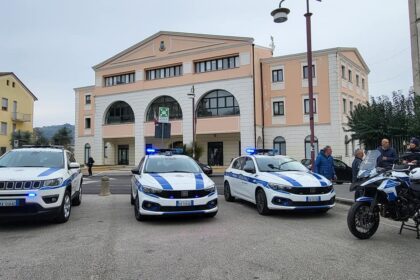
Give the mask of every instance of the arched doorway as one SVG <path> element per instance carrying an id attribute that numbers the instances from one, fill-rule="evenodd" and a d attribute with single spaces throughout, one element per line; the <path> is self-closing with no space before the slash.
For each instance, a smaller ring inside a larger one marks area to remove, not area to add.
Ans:
<path id="1" fill-rule="evenodd" d="M 241 154 L 240 120 L 240 109 L 239 104 L 234 95 L 227 91 L 222 89 L 215 89 L 208 92 L 201 97 L 197 104 L 196 114 L 197 118 L 197 141 L 205 152 L 207 148 L 207 156 L 202 158 L 203 163 L 207 158 L 207 163 L 211 165 L 220 166 L 226 165 L 234 158 Z"/>
<path id="2" fill-rule="evenodd" d="M 91 145 L 88 143 L 86 143 L 84 147 L 84 163 L 86 164 L 88 161 L 89 157 L 91 157 Z"/>
<path id="3" fill-rule="evenodd" d="M 276 152 L 275 153 L 279 155 L 286 155 L 286 141 L 284 137 L 280 136 L 277 136 L 273 141 L 273 148 Z"/>

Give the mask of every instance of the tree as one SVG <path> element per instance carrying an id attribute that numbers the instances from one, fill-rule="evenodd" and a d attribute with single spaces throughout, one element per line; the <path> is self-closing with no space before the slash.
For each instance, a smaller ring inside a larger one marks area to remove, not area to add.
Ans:
<path id="1" fill-rule="evenodd" d="M 33 134 L 34 141 L 33 141 L 35 145 L 49 145 L 49 140 L 45 137 L 40 129 L 36 128 L 35 127 Z"/>
<path id="2" fill-rule="evenodd" d="M 18 142 L 18 147 L 22 147 L 24 145 L 32 145 L 33 143 L 33 135 L 32 133 L 28 131 L 23 131 L 20 130 L 13 132 L 11 136 L 10 143 L 13 148 L 15 148 L 15 140 L 19 141 Z"/>
<path id="3" fill-rule="evenodd" d="M 71 143 L 72 139 L 71 131 L 65 127 L 63 127 L 56 132 L 52 138 L 52 142 L 54 145 L 58 145 L 63 146 L 67 148 Z"/>
<path id="4" fill-rule="evenodd" d="M 203 153 L 203 149 L 196 141 L 195 143 L 195 155 L 194 159 L 198 161 L 201 157 Z M 192 157 L 193 157 L 193 154 L 192 143 L 189 145 L 184 145 L 184 153 L 189 156 Z"/>
<path id="5" fill-rule="evenodd" d="M 384 96 L 370 99 L 372 100 L 364 104 L 359 104 L 350 114 L 348 118 L 348 127 L 345 131 L 352 133 L 352 139 L 358 139 L 369 149 L 376 148 L 382 138 L 389 138 L 418 136 L 420 132 L 420 98 L 413 93 L 406 96 L 400 91 L 394 91 L 391 98 Z"/>

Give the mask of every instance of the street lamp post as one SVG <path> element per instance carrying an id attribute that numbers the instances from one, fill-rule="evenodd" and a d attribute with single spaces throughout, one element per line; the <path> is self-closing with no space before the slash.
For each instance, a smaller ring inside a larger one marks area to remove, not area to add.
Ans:
<path id="1" fill-rule="evenodd" d="M 190 93 L 188 93 L 188 97 L 192 100 L 192 130 L 193 134 L 192 149 L 192 154 L 194 160 L 195 158 L 195 147 L 196 129 L 196 122 L 195 103 L 195 89 L 194 84 L 191 88 Z"/>
<path id="2" fill-rule="evenodd" d="M 312 64 L 313 66 L 312 57 L 312 48 L 311 19 L 312 13 L 310 13 L 309 4 L 309 0 L 306 0 L 307 7 L 307 11 L 305 15 L 306 21 L 307 45 L 307 68 L 308 80 L 309 102 L 309 108 L 310 130 L 310 136 L 312 171 L 314 170 L 315 166 L 315 151 L 314 144 L 315 140 L 314 129 L 314 110 L 313 87 L 313 71 Z M 290 12 L 290 10 L 286 8 L 281 7 L 282 3 L 286 0 L 281 0 L 278 8 L 274 10 L 271 14 L 274 18 L 274 22 L 279 23 L 287 21 L 287 16 Z M 322 0 L 316 0 L 320 2 Z"/>

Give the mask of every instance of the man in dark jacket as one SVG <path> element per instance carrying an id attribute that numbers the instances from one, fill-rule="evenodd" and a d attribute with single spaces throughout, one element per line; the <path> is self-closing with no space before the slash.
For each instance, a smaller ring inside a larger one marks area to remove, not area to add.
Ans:
<path id="1" fill-rule="evenodd" d="M 331 156 L 332 152 L 332 148 L 330 146 L 326 146 L 325 148 L 320 151 L 317 157 L 315 164 L 315 173 L 322 175 L 331 181 L 336 180 L 336 176 L 335 172 L 334 165 L 333 157 Z"/>
<path id="2" fill-rule="evenodd" d="M 396 152 L 394 148 L 390 147 L 390 143 L 388 139 L 384 138 L 381 142 L 381 146 L 378 149 L 381 155 L 378 157 L 377 162 L 378 167 L 387 168 L 385 169 L 390 169 L 395 162 L 398 158 Z"/>
<path id="3" fill-rule="evenodd" d="M 404 163 L 408 163 L 416 166 L 420 166 L 420 140 L 416 138 L 412 138 L 410 141 L 409 147 L 408 148 L 404 155 L 400 158 L 402 159 Z"/>
<path id="4" fill-rule="evenodd" d="M 352 164 L 352 181 L 353 183 L 357 181 L 357 177 L 359 170 L 361 162 L 362 163 L 364 155 L 364 153 L 362 149 L 357 149 L 355 152 L 355 156 L 354 160 Z"/>
<path id="5" fill-rule="evenodd" d="M 89 156 L 88 161 L 87 163 L 89 176 L 92 176 L 92 168 L 95 161 L 94 161 L 92 157 L 90 157 Z"/>

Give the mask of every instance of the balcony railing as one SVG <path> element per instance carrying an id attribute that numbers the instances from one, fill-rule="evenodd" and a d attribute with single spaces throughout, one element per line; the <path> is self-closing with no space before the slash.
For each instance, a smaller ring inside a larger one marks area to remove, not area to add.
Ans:
<path id="1" fill-rule="evenodd" d="M 31 114 L 26 114 L 18 112 L 12 112 L 12 120 L 18 122 L 30 122 L 31 120 Z"/>

